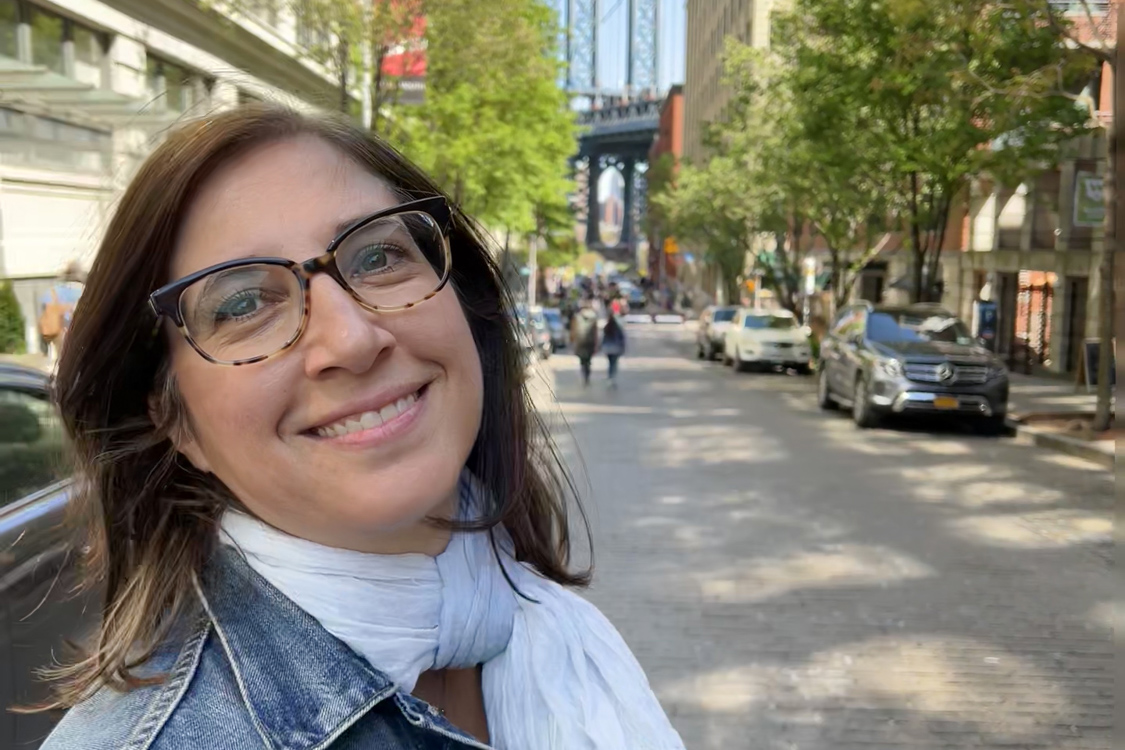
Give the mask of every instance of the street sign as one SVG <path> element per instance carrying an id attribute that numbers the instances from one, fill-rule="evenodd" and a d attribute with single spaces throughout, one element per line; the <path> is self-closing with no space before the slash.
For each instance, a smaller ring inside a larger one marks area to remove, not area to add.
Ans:
<path id="1" fill-rule="evenodd" d="M 678 245 L 675 239 L 671 237 L 667 237 L 664 241 L 663 251 L 667 255 L 674 255 L 679 253 Z"/>
<path id="2" fill-rule="evenodd" d="M 1089 227 L 1101 226 L 1104 222 L 1106 209 L 1104 199 L 1103 178 L 1091 172 L 1077 172 L 1075 181 L 1074 226 Z"/>

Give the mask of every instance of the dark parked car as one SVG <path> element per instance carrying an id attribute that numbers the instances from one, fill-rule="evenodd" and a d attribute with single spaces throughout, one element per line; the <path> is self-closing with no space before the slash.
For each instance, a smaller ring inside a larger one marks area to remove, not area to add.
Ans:
<path id="1" fill-rule="evenodd" d="M 821 346 L 818 368 L 818 402 L 825 410 L 848 404 L 858 426 L 872 427 L 888 414 L 933 415 L 937 413 L 973 417 L 984 431 L 1001 432 L 1007 409 L 1009 385 L 1007 369 L 999 359 L 974 339 L 962 321 L 936 304 L 893 307 L 858 304 L 842 310 Z"/>
<path id="2" fill-rule="evenodd" d="M 542 313 L 547 323 L 550 332 L 551 344 L 554 351 L 565 349 L 568 345 L 569 333 L 560 310 L 557 308 L 543 308 Z"/>
<path id="3" fill-rule="evenodd" d="M 63 640 L 78 641 L 85 637 L 97 621 L 97 604 L 91 596 L 73 597 L 77 561 L 62 521 L 68 500 L 68 485 L 64 477 L 64 442 L 62 426 L 48 398 L 49 378 L 39 370 L 0 360 L 0 748 L 36 748 L 59 716 L 46 714 L 15 714 L 6 710 L 13 705 L 24 705 L 46 698 L 46 686 L 35 678 L 35 671 L 69 654 Z"/>

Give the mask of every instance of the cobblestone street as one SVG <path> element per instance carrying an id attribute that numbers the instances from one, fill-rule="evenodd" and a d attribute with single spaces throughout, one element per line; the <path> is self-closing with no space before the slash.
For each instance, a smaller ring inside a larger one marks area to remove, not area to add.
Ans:
<path id="1" fill-rule="evenodd" d="M 1112 475 L 1091 464 L 1006 439 L 982 438 L 951 430 L 887 429 L 860 432 L 845 416 L 817 411 L 812 378 L 762 374 L 737 375 L 717 364 L 697 361 L 689 331 L 634 327 L 618 391 L 606 388 L 604 358 L 598 358 L 594 384 L 581 388 L 576 359 L 561 352 L 544 365 L 558 402 L 549 401 L 546 382 L 539 389 L 542 409 L 571 426 L 559 436 L 586 492 L 596 554 L 596 582 L 589 593 L 631 644 L 689 749 L 847 750 L 865 748 L 1110 748 L 1113 698 L 1110 556 Z"/>

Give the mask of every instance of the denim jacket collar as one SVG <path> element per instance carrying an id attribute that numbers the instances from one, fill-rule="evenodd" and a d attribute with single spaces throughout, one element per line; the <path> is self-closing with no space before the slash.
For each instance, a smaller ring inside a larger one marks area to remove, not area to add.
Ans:
<path id="1" fill-rule="evenodd" d="M 267 746 L 292 750 L 309 750 L 329 744 L 371 708 L 397 690 L 391 680 L 334 637 L 315 620 L 248 566 L 240 552 L 220 544 L 204 571 L 198 592 L 236 677 L 241 696 Z"/>

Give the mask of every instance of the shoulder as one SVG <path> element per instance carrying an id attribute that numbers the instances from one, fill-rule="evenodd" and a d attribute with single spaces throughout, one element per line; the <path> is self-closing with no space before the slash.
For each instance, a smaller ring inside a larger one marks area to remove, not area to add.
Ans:
<path id="1" fill-rule="evenodd" d="M 138 678 L 158 678 L 159 682 L 125 692 L 107 687 L 103 687 L 70 710 L 43 744 L 40 750 L 135 750 L 194 746 L 189 743 L 154 741 L 170 721 L 194 683 L 196 675 L 207 651 L 216 648 L 209 623 L 198 616 L 162 644 L 148 661 L 136 671 Z"/>

